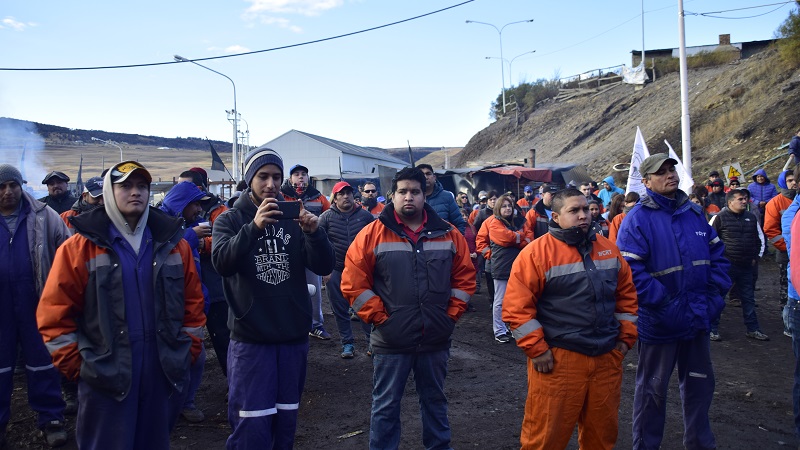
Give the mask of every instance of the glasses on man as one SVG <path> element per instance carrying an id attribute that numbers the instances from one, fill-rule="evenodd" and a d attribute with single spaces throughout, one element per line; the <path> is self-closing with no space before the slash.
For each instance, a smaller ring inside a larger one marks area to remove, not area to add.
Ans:
<path id="1" fill-rule="evenodd" d="M 366 189 L 362 192 L 367 193 L 374 193 L 377 191 L 374 189 Z"/>

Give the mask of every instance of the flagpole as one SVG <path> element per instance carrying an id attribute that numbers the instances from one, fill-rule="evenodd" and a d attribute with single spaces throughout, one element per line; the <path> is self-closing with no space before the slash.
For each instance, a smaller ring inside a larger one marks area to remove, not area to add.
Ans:
<path id="1" fill-rule="evenodd" d="M 690 128 L 690 119 L 688 99 L 688 72 L 686 56 L 685 29 L 685 15 L 683 7 L 683 0 L 678 0 L 679 18 L 679 50 L 680 72 L 681 119 L 682 149 L 684 168 L 691 177 L 692 171 L 691 145 Z"/>

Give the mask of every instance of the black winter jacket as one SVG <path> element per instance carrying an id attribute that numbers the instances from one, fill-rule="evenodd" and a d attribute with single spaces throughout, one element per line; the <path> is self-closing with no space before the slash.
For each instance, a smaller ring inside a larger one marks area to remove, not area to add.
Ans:
<path id="1" fill-rule="evenodd" d="M 375 219 L 373 215 L 366 210 L 356 207 L 351 211 L 346 213 L 341 211 L 333 204 L 330 209 L 321 214 L 319 221 L 319 227 L 325 230 L 329 241 L 331 242 L 335 251 L 335 261 L 334 270 L 340 272 L 344 270 L 344 260 L 348 249 L 358 233 L 367 225 Z"/>
<path id="2" fill-rule="evenodd" d="M 305 267 L 319 275 L 328 275 L 334 268 L 334 251 L 323 228 L 318 228 L 313 234 L 305 234 L 294 220 L 281 220 L 261 230 L 252 222 L 257 210 L 248 188 L 234 204 L 234 208 L 223 213 L 218 217 L 212 231 L 212 262 L 218 273 L 224 277 L 223 288 L 229 308 L 228 327 L 231 331 L 231 338 L 242 342 L 275 344 L 280 343 L 290 344 L 307 342 L 312 323 L 311 306 L 306 282 Z"/>
<path id="3" fill-rule="evenodd" d="M 726 207 L 711 219 L 710 223 L 715 229 L 719 237 L 725 246 L 724 255 L 732 265 L 743 266 L 752 265 L 753 261 L 763 255 L 765 241 L 756 217 L 749 210 L 739 214 L 734 213 Z"/>

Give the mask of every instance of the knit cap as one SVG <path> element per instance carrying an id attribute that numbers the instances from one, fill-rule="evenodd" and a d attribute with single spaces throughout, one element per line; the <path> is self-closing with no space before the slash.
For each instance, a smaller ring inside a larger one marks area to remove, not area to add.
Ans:
<path id="1" fill-rule="evenodd" d="M 11 181 L 15 181 L 21 186 L 23 182 L 22 176 L 19 170 L 13 166 L 8 164 L 0 164 L 0 184 L 2 184 Z"/>
<path id="2" fill-rule="evenodd" d="M 282 157 L 273 149 L 263 147 L 252 150 L 245 156 L 245 181 L 249 187 L 251 184 L 253 178 L 260 168 L 267 164 L 271 164 L 275 165 L 280 169 L 282 177 L 284 169 Z"/>

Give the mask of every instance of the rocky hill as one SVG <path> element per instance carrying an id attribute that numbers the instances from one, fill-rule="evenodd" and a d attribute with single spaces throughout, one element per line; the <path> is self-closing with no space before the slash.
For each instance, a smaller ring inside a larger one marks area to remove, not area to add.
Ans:
<path id="1" fill-rule="evenodd" d="M 630 85 L 621 84 L 593 94 L 565 101 L 553 101 L 530 112 L 523 112 L 516 127 L 513 114 L 499 120 L 475 135 L 458 155 L 452 158 L 451 167 L 462 167 L 489 162 L 506 161 L 521 162 L 530 155 L 529 149 L 536 148 L 536 163 L 581 163 L 598 179 L 613 173 L 613 164 L 629 162 L 637 125 L 642 132 L 651 153 L 666 151 L 665 138 L 681 156 L 680 86 L 678 72 L 660 78 L 640 89 Z M 775 50 L 769 50 L 746 59 L 716 67 L 692 70 L 688 73 L 694 180 L 702 181 L 711 169 L 720 169 L 725 162 L 738 161 L 745 171 L 761 166 L 770 158 L 786 151 L 775 149 L 788 141 L 800 128 L 800 69 L 784 67 Z M 787 158 L 779 158 L 765 167 L 774 180 Z M 628 173 L 616 172 L 614 176 L 623 179 Z"/>

